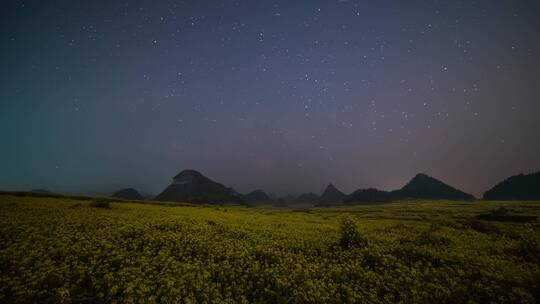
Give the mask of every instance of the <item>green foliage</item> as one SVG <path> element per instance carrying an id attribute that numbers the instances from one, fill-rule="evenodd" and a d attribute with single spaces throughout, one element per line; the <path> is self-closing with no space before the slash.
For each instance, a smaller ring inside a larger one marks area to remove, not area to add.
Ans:
<path id="1" fill-rule="evenodd" d="M 522 237 L 518 244 L 517 255 L 523 258 L 528 261 L 536 263 L 540 263 L 540 240 L 527 234 Z"/>
<path id="2" fill-rule="evenodd" d="M 339 242 L 340 246 L 345 249 L 349 249 L 355 247 L 361 248 L 367 246 L 368 242 L 366 238 L 360 233 L 356 224 L 350 219 L 344 219 L 341 223 L 341 234 Z"/>
<path id="3" fill-rule="evenodd" d="M 496 203 L 486 202 L 473 203 L 421 201 L 379 205 L 312 209 L 308 212 L 296 212 L 283 208 L 249 208 L 238 206 L 195 206 L 175 204 L 158 205 L 122 202 L 105 211 L 90 206 L 91 202 L 64 198 L 0 195 L 0 303 L 332 303 L 540 303 L 540 222 L 486 221 L 474 218 L 502 206 L 519 215 L 536 216 L 540 215 L 540 204 L 529 202 Z"/>

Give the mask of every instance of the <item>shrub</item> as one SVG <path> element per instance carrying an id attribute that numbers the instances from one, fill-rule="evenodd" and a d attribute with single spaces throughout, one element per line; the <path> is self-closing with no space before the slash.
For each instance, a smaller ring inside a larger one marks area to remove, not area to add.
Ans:
<path id="1" fill-rule="evenodd" d="M 537 239 L 531 238 L 533 237 L 525 237 L 519 242 L 518 246 L 517 255 L 530 262 L 536 262 L 536 263 L 540 262 L 540 244 Z"/>
<path id="2" fill-rule="evenodd" d="M 453 243 L 452 242 L 449 238 L 442 236 L 440 236 L 428 231 L 423 231 L 425 232 L 420 233 L 415 242 L 417 245 L 438 246 L 449 246 Z"/>
<path id="3" fill-rule="evenodd" d="M 361 248 L 367 246 L 368 241 L 359 231 L 357 226 L 352 220 L 348 219 L 344 219 L 341 224 L 341 235 L 340 239 L 339 244 L 343 249 L 349 249 L 355 247 Z"/>

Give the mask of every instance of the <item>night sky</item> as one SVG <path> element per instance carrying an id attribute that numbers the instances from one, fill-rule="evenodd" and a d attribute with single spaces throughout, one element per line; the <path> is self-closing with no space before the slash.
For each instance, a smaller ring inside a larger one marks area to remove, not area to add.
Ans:
<path id="1" fill-rule="evenodd" d="M 329 181 L 345 192 L 370 187 L 390 190 L 400 187 L 417 173 L 422 171 L 477 196 L 506 176 L 540 170 L 540 1 L 355 1 L 351 0 L 253 1 L 4 1 L 0 3 L 0 189 L 23 190 L 39 188 L 68 193 L 106 192 L 130 186 L 148 194 L 158 194 L 181 169 L 192 168 L 243 193 L 258 188 L 279 194 L 322 191 Z"/>

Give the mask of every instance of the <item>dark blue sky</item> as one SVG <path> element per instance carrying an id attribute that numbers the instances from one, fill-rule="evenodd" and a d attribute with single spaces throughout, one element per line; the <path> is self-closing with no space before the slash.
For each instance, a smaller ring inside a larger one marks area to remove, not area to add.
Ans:
<path id="1" fill-rule="evenodd" d="M 540 2 L 534 1 L 170 1 L 5 1 L 0 4 L 0 138 L 0 189 L 42 188 L 63 192 L 106 192 L 131 185 L 143 192 L 157 194 L 180 169 L 191 168 L 242 192 L 260 188 L 280 194 L 319 191 L 330 181 L 347 193 L 364 187 L 399 188 L 416 173 L 424 172 L 477 195 L 505 176 L 540 169 L 540 118 L 539 80 L 540 76 Z"/>

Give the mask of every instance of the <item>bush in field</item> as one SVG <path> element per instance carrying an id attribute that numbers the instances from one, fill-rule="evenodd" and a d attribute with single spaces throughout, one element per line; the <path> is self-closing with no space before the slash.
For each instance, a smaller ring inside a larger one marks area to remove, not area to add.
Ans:
<path id="1" fill-rule="evenodd" d="M 90 203 L 90 207 L 99 208 L 109 209 L 110 207 L 110 203 L 107 201 L 93 201 Z"/>
<path id="2" fill-rule="evenodd" d="M 420 233 L 415 242 L 418 245 L 439 246 L 449 246 L 453 243 L 452 242 L 449 238 L 442 236 L 437 235 L 430 231 L 425 231 L 421 233 Z"/>
<path id="3" fill-rule="evenodd" d="M 529 236 L 525 236 L 518 244 L 517 255 L 523 258 L 528 261 L 533 262 L 540 263 L 540 244 L 539 240 Z"/>
<path id="4" fill-rule="evenodd" d="M 348 219 L 344 219 L 341 223 L 341 234 L 339 242 L 340 246 L 345 249 L 349 249 L 355 247 L 361 248 L 367 246 L 368 241 L 359 231 L 358 227 L 352 220 Z"/>

